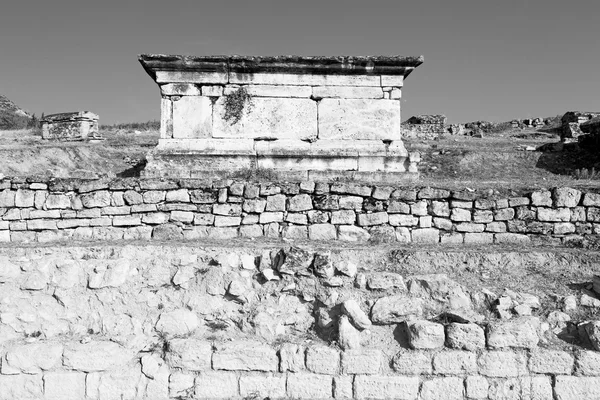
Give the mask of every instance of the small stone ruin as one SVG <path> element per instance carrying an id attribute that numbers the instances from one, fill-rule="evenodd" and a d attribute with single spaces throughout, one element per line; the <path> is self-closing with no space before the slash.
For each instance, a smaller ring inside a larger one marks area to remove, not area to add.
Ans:
<path id="1" fill-rule="evenodd" d="M 99 116 L 89 111 L 81 111 L 77 112 L 72 112 L 46 115 L 42 121 L 42 138 L 49 140 L 70 141 L 79 140 L 100 139 L 98 124 Z"/>
<path id="2" fill-rule="evenodd" d="M 560 133 L 562 142 L 578 142 L 578 137 L 584 134 L 581 129 L 580 125 L 589 121 L 596 117 L 600 117 L 600 112 L 591 112 L 572 111 L 565 113 L 561 119 L 562 127 Z"/>
<path id="3" fill-rule="evenodd" d="M 405 137 L 418 138 L 424 138 L 431 139 L 437 137 L 446 133 L 446 115 L 418 115 L 410 118 L 402 124 L 403 128 L 403 134 Z"/>

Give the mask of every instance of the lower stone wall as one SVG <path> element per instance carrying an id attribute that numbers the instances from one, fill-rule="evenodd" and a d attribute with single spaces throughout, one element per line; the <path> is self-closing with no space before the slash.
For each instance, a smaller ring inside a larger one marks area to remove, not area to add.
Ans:
<path id="1" fill-rule="evenodd" d="M 458 264 L 461 255 L 408 252 L 402 249 L 322 250 L 294 247 L 211 247 L 140 244 L 117 246 L 0 247 L 0 399 L 57 399 L 279 399 L 545 399 L 600 399 L 600 322 L 570 322 L 584 307 L 600 307 L 591 296 L 554 298 L 554 309 L 534 295 L 507 290 L 502 294 L 464 286 L 442 274 L 410 275 L 418 262 L 441 269 Z M 522 261 L 531 270 L 598 261 L 598 254 L 524 254 Z M 513 254 L 487 253 L 480 259 L 464 254 L 475 266 L 485 259 L 492 269 L 515 260 Z"/>
<path id="2" fill-rule="evenodd" d="M 493 192 L 453 191 L 444 189 L 379 186 L 345 183 L 302 182 L 298 183 L 260 183 L 240 181 L 218 181 L 210 183 L 193 180 L 170 181 L 150 180 L 80 181 L 6 179 L 0 182 L 0 241 L 17 243 L 80 240 L 187 239 L 226 239 L 238 237 L 259 237 L 307 240 L 375 241 L 456 244 L 465 243 L 483 244 L 500 243 L 545 243 L 556 244 L 576 242 L 595 237 L 600 233 L 600 194 L 569 188 L 542 189 L 511 197 L 503 197 Z"/>
<path id="3" fill-rule="evenodd" d="M 446 124 L 435 124 L 433 123 L 429 124 L 425 123 L 423 124 L 402 124 L 402 136 L 408 138 L 433 139 L 445 134 L 447 131 Z"/>

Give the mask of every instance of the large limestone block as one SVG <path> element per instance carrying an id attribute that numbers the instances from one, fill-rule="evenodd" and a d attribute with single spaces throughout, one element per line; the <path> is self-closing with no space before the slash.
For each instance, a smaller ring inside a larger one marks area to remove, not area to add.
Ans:
<path id="1" fill-rule="evenodd" d="M 319 104 L 319 139 L 368 140 L 397 140 L 401 139 L 400 122 L 400 102 L 395 100 L 347 99 L 323 99 Z"/>
<path id="2" fill-rule="evenodd" d="M 20 345 L 10 349 L 6 355 L 6 359 L 2 366 L 2 373 L 18 373 L 20 372 L 30 374 L 40 373 L 43 370 L 50 370 L 60 363 L 62 356 L 63 346 L 57 343 L 46 343 L 40 342 Z"/>
<path id="3" fill-rule="evenodd" d="M 381 77 L 376 75 L 330 75 L 308 74 L 267 73 L 241 73 L 231 72 L 228 83 L 233 84 L 275 85 L 308 86 L 370 86 L 381 87 Z"/>
<path id="4" fill-rule="evenodd" d="M 360 399 L 388 399 L 411 400 L 417 399 L 419 387 L 419 377 L 389 376 L 356 375 L 354 383 L 354 390 L 355 398 Z"/>
<path id="5" fill-rule="evenodd" d="M 277 139 L 305 139 L 317 137 L 317 103 L 310 99 L 274 98 L 253 98 L 245 104 L 238 121 L 225 120 L 226 106 L 227 97 L 222 97 L 214 104 L 213 123 L 213 137 L 228 138 L 242 138 L 249 139 L 254 138 Z"/>
<path id="6" fill-rule="evenodd" d="M 22 374 L 20 375 L 0 375 L 0 400 L 13 400 L 17 399 L 22 400 L 37 400 L 43 398 L 43 388 L 42 375 L 28 375 Z"/>
<path id="7" fill-rule="evenodd" d="M 183 96 L 178 100 L 173 102 L 173 138 L 207 138 L 211 136 L 212 130 L 212 103 L 209 97 L 201 96 Z"/>
<path id="8" fill-rule="evenodd" d="M 369 99 L 383 99 L 383 90 L 379 87 L 367 87 L 345 86 L 319 86 L 312 88 L 312 94 L 314 98 L 331 98 L 354 99 L 360 99 L 364 98 Z"/>
<path id="9" fill-rule="evenodd" d="M 279 360 L 275 350 L 268 346 L 255 341 L 235 341 L 237 342 L 223 343 L 215 345 L 216 349 L 213 355 L 213 368 L 219 370 L 265 371 L 275 372 L 278 368 Z"/>
<path id="10" fill-rule="evenodd" d="M 156 83 L 202 83 L 223 84 L 227 83 L 228 77 L 228 72 L 215 72 L 209 73 L 205 72 L 183 71 L 156 71 Z"/>
<path id="11" fill-rule="evenodd" d="M 132 351 L 123 347 L 116 343 L 107 341 L 94 341 L 87 343 L 72 343 L 66 346 L 63 356 L 63 362 L 64 366 L 70 369 L 83 371 L 87 372 L 108 370 L 115 367 L 124 365 L 132 359 L 133 355 Z"/>

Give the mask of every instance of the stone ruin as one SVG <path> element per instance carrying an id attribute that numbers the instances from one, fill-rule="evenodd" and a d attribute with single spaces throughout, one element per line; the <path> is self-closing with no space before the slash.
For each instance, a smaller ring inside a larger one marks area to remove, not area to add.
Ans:
<path id="1" fill-rule="evenodd" d="M 591 112 L 571 111 L 564 114 L 561 120 L 562 125 L 560 133 L 562 142 L 570 143 L 578 141 L 578 137 L 584 134 L 580 128 L 581 124 L 585 123 L 597 117 L 600 117 L 600 112 Z"/>
<path id="2" fill-rule="evenodd" d="M 447 133 L 446 120 L 446 115 L 418 115 L 410 118 L 402 124 L 403 130 L 404 137 L 433 139 Z"/>
<path id="3" fill-rule="evenodd" d="M 148 163 L 144 171 L 146 177 L 202 177 L 230 175 L 236 171 L 273 170 L 295 179 L 347 177 L 402 179 L 416 174 L 420 154 L 407 152 L 401 138 L 401 91 L 406 77 L 423 62 L 423 57 L 315 57 L 281 56 L 275 57 L 219 56 L 198 57 L 162 55 L 140 55 L 139 61 L 161 89 L 161 136 L 158 146 L 147 157 Z"/>
<path id="4" fill-rule="evenodd" d="M 100 139 L 98 123 L 99 117 L 98 115 L 88 111 L 82 111 L 78 112 L 72 112 L 47 115 L 41 120 L 42 128 L 42 138 L 49 140 L 67 141 L 80 140 Z"/>

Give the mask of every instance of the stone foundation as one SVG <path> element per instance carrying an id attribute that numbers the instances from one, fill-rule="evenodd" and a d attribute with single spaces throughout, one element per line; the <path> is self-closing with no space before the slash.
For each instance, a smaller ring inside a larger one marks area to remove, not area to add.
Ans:
<path id="1" fill-rule="evenodd" d="M 423 270 L 455 268 L 457 263 L 474 268 L 484 261 L 491 270 L 519 260 L 533 270 L 596 261 L 598 254 L 523 253 L 522 259 L 509 252 L 487 253 L 481 256 L 425 250 L 367 248 L 322 250 L 289 246 L 173 246 L 140 244 L 129 246 L 0 247 L 0 399 L 57 399 L 305 399 L 549 399 L 575 400 L 600 398 L 600 353 L 585 346 L 557 346 L 556 336 L 579 331 L 566 313 L 555 310 L 548 316 L 536 296 L 508 291 L 503 295 L 468 288 L 442 274 L 423 275 Z M 420 265 L 420 275 L 409 273 Z"/>
<path id="2" fill-rule="evenodd" d="M 87 111 L 46 115 L 42 121 L 42 135 L 43 139 L 68 141 L 73 140 L 78 140 L 95 139 L 99 138 L 98 123 L 99 116 Z"/>
<path id="3" fill-rule="evenodd" d="M 161 137 L 158 147 L 148 155 L 148 165 L 144 171 L 145 177 L 204 178 L 231 174 L 236 171 L 269 170 L 294 174 L 305 174 L 309 171 L 326 171 L 346 178 L 353 172 L 390 172 L 389 179 L 398 179 L 398 175 L 417 174 L 418 154 L 409 155 L 401 140 L 400 117 L 400 99 L 404 78 L 422 62 L 422 58 L 400 57 L 301 57 L 291 56 L 269 57 L 194 57 L 155 55 L 142 55 L 139 60 L 161 89 Z"/>

